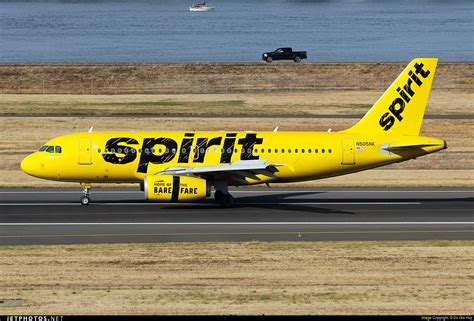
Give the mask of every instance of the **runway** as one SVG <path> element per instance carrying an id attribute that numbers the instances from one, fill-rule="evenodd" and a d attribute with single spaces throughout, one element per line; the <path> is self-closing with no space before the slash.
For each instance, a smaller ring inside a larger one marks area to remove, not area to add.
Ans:
<path id="1" fill-rule="evenodd" d="M 204 202 L 183 204 L 174 203 L 162 204 L 144 202 L 144 193 L 137 190 L 93 190 L 91 206 L 79 205 L 80 189 L 21 189 L 0 190 L 0 245 L 37 244 L 112 243 L 145 242 L 256 241 L 318 241 L 341 240 L 422 240 L 447 239 L 474 240 L 474 189 L 364 189 L 252 188 L 243 188 L 230 191 L 236 199 L 234 208 L 222 209 L 209 199 Z"/>

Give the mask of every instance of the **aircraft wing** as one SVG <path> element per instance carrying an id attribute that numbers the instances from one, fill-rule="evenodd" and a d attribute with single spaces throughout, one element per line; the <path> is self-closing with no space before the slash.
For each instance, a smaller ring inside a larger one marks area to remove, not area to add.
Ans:
<path id="1" fill-rule="evenodd" d="M 194 175 L 209 179 L 220 180 L 225 180 L 228 182 L 234 181 L 242 184 L 248 184 L 245 178 L 248 178 L 259 181 L 262 179 L 256 175 L 262 175 L 274 178 L 278 177 L 274 174 L 278 171 L 277 166 L 282 166 L 285 164 L 267 164 L 265 160 L 239 160 L 229 164 L 223 165 L 201 166 L 170 167 L 157 174 L 166 175 Z"/>

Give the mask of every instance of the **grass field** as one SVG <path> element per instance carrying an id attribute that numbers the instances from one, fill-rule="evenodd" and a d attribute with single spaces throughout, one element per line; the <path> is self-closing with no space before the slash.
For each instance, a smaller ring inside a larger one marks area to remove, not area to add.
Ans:
<path id="1" fill-rule="evenodd" d="M 0 65 L 0 93 L 27 93 L 96 94 L 110 94 L 131 93 L 135 94 L 152 93 L 180 94 L 199 93 L 226 93 L 239 92 L 243 93 L 285 91 L 312 91 L 338 89 L 345 90 L 385 90 L 409 62 L 391 63 L 307 63 L 303 64 L 281 63 L 268 64 L 262 63 L 234 63 L 148 64 L 8 64 Z M 440 63 L 437 68 L 437 74 L 433 84 L 434 89 L 472 89 L 473 83 L 474 63 Z"/>
<path id="2" fill-rule="evenodd" d="M 377 99 L 382 95 L 383 91 L 379 90 L 362 91 L 358 90 L 335 90 L 294 93 L 227 94 L 205 94 L 133 95 L 62 95 L 6 94 L 0 95 L 0 114 L 21 115 L 27 114 L 40 115 L 60 114 L 73 116 L 88 115 L 115 115 L 128 114 L 145 115 L 149 114 L 156 115 L 250 115 L 254 114 L 265 115 L 325 115 L 329 114 L 362 115 L 366 113 Z M 430 98 L 427 113 L 432 114 L 473 114 L 474 91 L 456 90 L 441 90 L 434 90 Z"/>
<path id="3" fill-rule="evenodd" d="M 0 275 L 0 299 L 22 299 L 24 305 L 17 307 L 0 307 L 0 314 L 38 314 L 42 315 L 71 314 L 374 314 L 473 315 L 474 285 L 473 241 L 386 241 L 382 242 L 308 242 L 194 243 L 38 246 L 1 246 Z"/>

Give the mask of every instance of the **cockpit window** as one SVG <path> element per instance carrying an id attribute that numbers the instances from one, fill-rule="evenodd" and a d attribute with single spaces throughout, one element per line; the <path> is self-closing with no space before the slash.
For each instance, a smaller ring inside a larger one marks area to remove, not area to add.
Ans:
<path id="1" fill-rule="evenodd" d="M 38 150 L 41 152 L 45 151 L 48 147 L 49 146 L 43 146 Z"/>
<path id="2" fill-rule="evenodd" d="M 55 146 L 55 152 L 57 153 L 61 153 L 62 151 L 62 150 L 61 146 Z"/>
<path id="3" fill-rule="evenodd" d="M 54 146 L 48 146 L 46 150 L 46 152 L 50 153 L 54 153 Z"/>

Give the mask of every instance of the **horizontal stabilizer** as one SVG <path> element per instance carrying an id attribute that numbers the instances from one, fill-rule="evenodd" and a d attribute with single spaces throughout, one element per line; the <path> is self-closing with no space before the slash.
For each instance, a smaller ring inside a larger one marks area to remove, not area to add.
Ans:
<path id="1" fill-rule="evenodd" d="M 417 149 L 421 148 L 428 147 L 438 146 L 438 144 L 413 144 L 409 145 L 405 144 L 404 145 L 400 145 L 384 146 L 381 148 L 387 151 L 399 151 L 404 150 Z"/>

